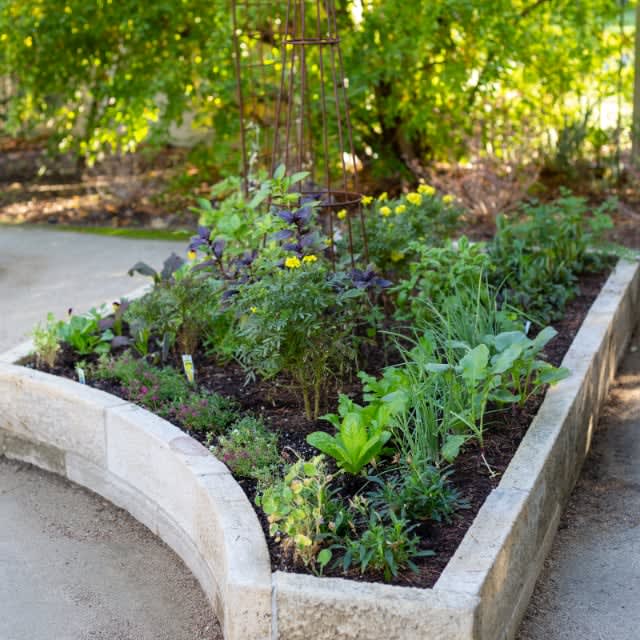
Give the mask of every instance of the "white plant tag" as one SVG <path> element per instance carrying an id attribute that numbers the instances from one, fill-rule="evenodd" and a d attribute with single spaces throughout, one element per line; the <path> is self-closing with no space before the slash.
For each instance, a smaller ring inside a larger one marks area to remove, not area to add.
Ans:
<path id="1" fill-rule="evenodd" d="M 78 378 L 79 383 L 84 385 L 85 384 L 86 384 L 85 372 L 83 368 L 77 366 L 76 371 Z"/>
<path id="2" fill-rule="evenodd" d="M 525 335 L 529 336 L 528 335 L 529 331 L 531 327 L 531 321 L 527 320 L 525 324 L 524 331 Z"/>
<path id="3" fill-rule="evenodd" d="M 193 384 L 195 381 L 195 371 L 192 356 L 188 354 L 183 354 L 182 357 L 183 366 L 186 377 L 189 383 Z"/>

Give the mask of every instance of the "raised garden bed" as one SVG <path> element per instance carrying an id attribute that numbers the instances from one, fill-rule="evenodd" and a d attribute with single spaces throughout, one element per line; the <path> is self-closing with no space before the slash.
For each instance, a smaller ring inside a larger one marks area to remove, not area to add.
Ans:
<path id="1" fill-rule="evenodd" d="M 415 589 L 277 572 L 271 574 L 265 540 L 252 507 L 226 469 L 195 442 L 165 422 L 110 395 L 73 382 L 8 364 L 21 356 L 17 350 L 3 356 L 0 377 L 2 412 L 0 447 L 4 455 L 25 460 L 69 477 L 129 510 L 174 548 L 198 577 L 223 622 L 227 639 L 359 638 L 479 638 L 489 640 L 512 637 L 552 539 L 564 503 L 576 479 L 609 384 L 635 323 L 640 286 L 637 264 L 620 263 L 597 298 L 563 361 L 573 374 L 548 393 L 529 430 L 496 489 L 487 498 L 462 543 L 432 589 Z"/>
<path id="2" fill-rule="evenodd" d="M 544 395 L 540 393 L 532 397 L 525 406 L 496 414 L 486 435 L 483 448 L 471 442 L 451 465 L 449 480 L 466 502 L 449 521 L 427 523 L 418 529 L 423 548 L 433 550 L 435 555 L 414 560 L 418 571 L 406 569 L 390 580 L 391 584 L 424 588 L 433 586 L 456 550 L 488 495 L 495 489 L 544 399 Z M 230 363 L 223 367 L 202 358 L 195 361 L 199 388 L 234 399 L 242 411 L 260 415 L 278 438 L 278 451 L 283 458 L 293 462 L 298 454 L 308 459 L 317 453 L 305 440 L 309 434 L 320 429 L 326 431 L 329 425 L 319 420 L 313 421 L 305 417 L 296 397 L 282 381 L 257 381 L 247 385 L 245 373 L 239 365 Z M 608 271 L 582 276 L 579 286 L 581 293 L 567 306 L 563 319 L 553 323 L 558 335 L 545 348 L 544 355 L 547 361 L 556 366 L 560 365 L 590 307 L 608 276 Z M 269 534 L 269 525 L 266 515 L 255 503 L 257 492 L 256 480 L 233 474 L 255 509 L 268 542 L 272 570 L 312 574 L 312 570 L 293 558 Z M 21 361 L 24 365 L 73 380 L 77 380 L 76 357 L 71 349 L 67 349 L 58 358 L 56 366 L 50 368 L 37 363 L 34 355 Z M 128 401 L 131 391 L 114 380 L 88 380 L 89 385 Z M 384 574 L 372 572 L 362 575 L 355 569 L 345 574 L 350 580 L 384 582 Z M 341 492 L 351 498 L 367 483 L 347 478 Z M 175 424 L 202 444 L 207 445 L 206 433 L 186 428 L 176 415 Z M 324 576 L 345 577 L 339 567 L 325 569 Z M 361 390 L 353 383 L 351 391 L 355 395 Z M 178 369 L 182 365 L 176 361 L 172 365 Z"/>
<path id="3" fill-rule="evenodd" d="M 450 578 L 467 541 L 509 476 L 509 465 L 526 431 L 526 441 L 553 393 L 541 404 L 548 385 L 590 377 L 580 361 L 558 366 L 613 262 L 598 243 L 610 220 L 603 211 L 589 212 L 584 201 L 566 195 L 555 203 L 525 206 L 520 214 L 498 220 L 495 239 L 482 244 L 450 240 L 461 215 L 452 196 L 440 196 L 426 184 L 398 200 L 363 198 L 366 215 L 341 209 L 330 224 L 318 199 L 303 197 L 293 189 L 305 174 L 288 177 L 281 168 L 247 200 L 233 192 L 215 206 L 201 201 L 204 226 L 193 236 L 187 261 L 173 254 L 160 272 L 140 262 L 130 270 L 152 277 L 154 285 L 143 297 L 61 322 L 52 317 L 35 329 L 28 389 L 51 399 L 52 415 L 38 413 L 36 425 L 24 412 L 25 394 L 9 401 L 5 450 L 22 452 L 112 497 L 162 536 L 178 543 L 208 592 L 229 637 L 302 637 L 309 628 L 286 612 L 295 597 L 332 601 L 329 592 L 344 592 L 346 606 L 378 607 L 380 635 L 402 638 L 448 629 L 451 607 L 462 638 L 500 636 L 474 577 Z M 62 427 L 60 416 L 73 408 L 74 382 L 47 378 L 46 371 L 88 382 L 78 394 L 99 418 L 95 430 L 79 427 L 78 416 Z M 314 637 L 360 637 L 359 621 L 336 613 L 315 624 Z M 594 305 L 607 304 L 607 288 L 622 285 L 621 305 L 628 305 L 636 284 L 629 266 L 619 265 Z M 413 604 L 436 606 L 428 622 L 411 613 Z M 519 526 L 520 511 L 491 526 Z M 17 384 L 23 374 L 11 368 L 6 384 Z M 488 538 L 471 565 L 494 548 Z M 34 439 L 54 448 L 29 453 Z M 586 403 L 591 416 L 599 409 L 600 396 Z M 493 581 L 492 566 L 473 573 Z M 536 497 L 545 510 L 552 493 Z M 595 353 L 606 353 L 611 345 L 597 343 Z M 34 428 L 48 435 L 31 439 Z M 490 588 L 505 597 L 499 584 Z"/>

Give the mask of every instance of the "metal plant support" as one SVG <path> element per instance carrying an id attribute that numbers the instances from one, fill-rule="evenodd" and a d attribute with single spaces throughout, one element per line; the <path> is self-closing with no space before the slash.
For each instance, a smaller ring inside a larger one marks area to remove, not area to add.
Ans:
<path id="1" fill-rule="evenodd" d="M 365 227 L 358 184 L 357 165 L 349 108 L 347 89 L 334 0 L 232 0 L 234 39 L 234 59 L 240 116 L 243 183 L 246 194 L 250 191 L 252 181 L 261 167 L 272 176 L 277 166 L 284 165 L 288 174 L 306 170 L 310 176 L 297 186 L 302 197 L 318 198 L 329 237 L 335 238 L 336 213 L 346 210 L 345 224 L 352 265 L 355 261 L 353 245 L 353 218 L 359 218 L 364 248 L 364 260 L 368 260 Z M 335 263 L 333 244 L 330 255 Z"/>

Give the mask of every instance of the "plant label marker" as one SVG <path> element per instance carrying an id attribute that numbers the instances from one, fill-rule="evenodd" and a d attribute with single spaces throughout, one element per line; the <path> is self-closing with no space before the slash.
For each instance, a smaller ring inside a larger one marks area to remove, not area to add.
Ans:
<path id="1" fill-rule="evenodd" d="M 191 354 L 183 354 L 182 359 L 184 371 L 187 379 L 190 384 L 194 384 L 195 380 L 195 371 Z"/>
<path id="2" fill-rule="evenodd" d="M 77 366 L 76 371 L 78 378 L 79 383 L 84 385 L 86 384 L 86 380 L 84 368 L 78 367 Z"/>

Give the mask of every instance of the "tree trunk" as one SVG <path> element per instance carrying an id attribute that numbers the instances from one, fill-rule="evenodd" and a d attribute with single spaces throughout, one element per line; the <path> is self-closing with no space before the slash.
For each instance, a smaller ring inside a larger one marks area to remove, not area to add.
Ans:
<path id="1" fill-rule="evenodd" d="M 636 167 L 640 167 L 640 0 L 638 0 L 636 6 L 635 35 L 634 66 L 634 84 L 633 107 L 632 134 L 632 164 Z"/>

